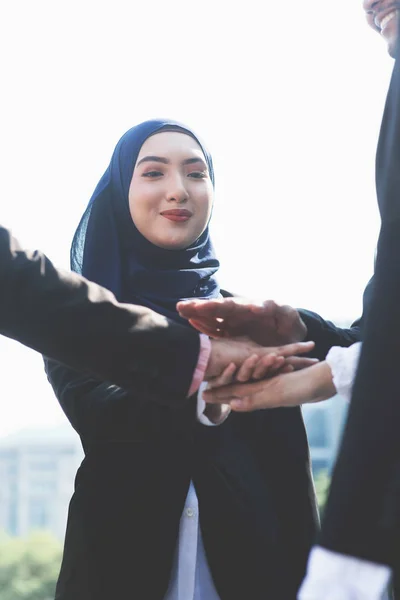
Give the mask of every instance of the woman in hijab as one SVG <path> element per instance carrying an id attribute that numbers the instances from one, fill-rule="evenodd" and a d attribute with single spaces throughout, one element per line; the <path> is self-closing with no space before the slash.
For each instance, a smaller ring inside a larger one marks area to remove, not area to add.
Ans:
<path id="1" fill-rule="evenodd" d="M 208 419 L 195 395 L 190 398 L 173 398 L 168 391 L 160 401 L 151 384 L 157 376 L 157 366 L 144 360 L 133 367 L 144 376 L 133 393 L 48 361 L 47 374 L 65 414 L 82 439 L 85 457 L 76 477 L 75 491 L 70 505 L 63 561 L 56 594 L 58 600 L 109 600 L 131 598 L 143 600 L 293 600 L 305 570 L 307 556 L 316 532 L 317 515 L 309 463 L 307 440 L 299 408 L 241 415 L 222 408 Z M 156 120 L 142 123 L 128 131 L 117 144 L 110 165 L 97 186 L 74 237 L 71 254 L 72 268 L 114 292 L 118 299 L 146 306 L 183 324 L 176 310 L 176 302 L 184 298 L 213 298 L 221 294 L 216 278 L 218 263 L 209 237 L 208 224 L 212 208 L 214 176 L 211 156 L 193 131 L 175 122 Z M 291 345 L 292 354 L 310 349 L 310 344 Z M 249 361 L 246 370 L 251 372 L 255 365 Z"/>

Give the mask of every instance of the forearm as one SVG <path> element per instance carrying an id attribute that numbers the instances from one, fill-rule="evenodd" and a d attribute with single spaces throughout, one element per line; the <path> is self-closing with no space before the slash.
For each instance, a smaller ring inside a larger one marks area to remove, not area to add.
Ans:
<path id="1" fill-rule="evenodd" d="M 81 371 L 88 371 L 104 380 L 109 380 L 128 388 L 136 382 L 138 372 L 159 383 L 159 387 L 176 393 L 177 397 L 187 395 L 198 359 L 199 347 L 199 335 L 190 328 L 174 323 L 146 308 L 119 304 L 111 293 L 97 285 L 89 282 L 75 274 L 57 270 L 42 253 L 23 251 L 5 228 L 0 227 L 0 333 L 16 340 L 50 357 Z"/>
<path id="2" fill-rule="evenodd" d="M 397 222 L 383 224 L 377 259 L 374 292 L 367 320 L 363 345 L 341 449 L 337 461 L 326 511 L 321 543 L 329 549 L 374 561 L 392 564 L 397 548 L 397 530 L 395 525 L 398 521 L 397 503 L 390 501 L 397 497 L 399 476 L 399 428 L 400 416 L 398 363 L 400 352 L 400 321 L 399 317 L 400 295 L 400 262 L 394 258 L 399 252 L 400 217 Z M 346 492 L 346 502 L 342 501 L 344 488 Z"/>
<path id="3" fill-rule="evenodd" d="M 164 391 L 147 379 L 137 376 L 131 390 L 127 390 L 115 385 L 92 378 L 53 361 L 45 360 L 45 366 L 49 381 L 60 404 L 70 422 L 83 439 L 85 444 L 109 441 L 116 442 L 147 441 L 174 436 L 183 431 L 187 431 L 188 427 L 195 422 L 196 416 L 195 397 L 189 398 Z"/>
<path id="4" fill-rule="evenodd" d="M 315 342 L 315 348 L 311 354 L 320 360 L 324 360 L 331 347 L 335 346 L 348 347 L 361 340 L 361 327 L 359 321 L 349 328 L 340 328 L 336 326 L 330 321 L 326 321 L 317 314 L 307 310 L 299 309 L 299 313 L 307 328 L 307 340 L 311 340 Z"/>
<path id="5" fill-rule="evenodd" d="M 324 361 L 310 367 L 287 375 L 283 377 L 292 379 L 290 385 L 284 384 L 287 391 L 288 398 L 285 404 L 290 405 L 295 405 L 307 403 L 323 401 L 335 395 L 336 390 L 332 380 L 332 373 L 328 364 Z"/>

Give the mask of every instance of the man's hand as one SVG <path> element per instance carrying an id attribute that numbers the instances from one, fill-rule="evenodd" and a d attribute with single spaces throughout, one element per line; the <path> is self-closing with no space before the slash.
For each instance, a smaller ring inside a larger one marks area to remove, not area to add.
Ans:
<path id="1" fill-rule="evenodd" d="M 282 374 L 260 381 L 248 383 L 236 383 L 210 389 L 203 393 L 204 400 L 208 403 L 217 403 L 230 404 L 232 410 L 240 412 L 248 412 L 267 408 L 290 407 L 306 403 L 317 402 L 331 398 L 336 392 L 332 379 L 332 374 L 329 366 L 325 361 L 308 368 L 295 372 Z"/>
<path id="2" fill-rule="evenodd" d="M 249 340 L 219 339 L 221 340 L 211 340 L 211 351 L 205 375 L 205 380 L 210 381 L 219 377 L 230 364 L 235 366 L 235 380 L 243 382 L 252 379 L 261 379 L 280 370 L 289 371 L 303 368 L 315 364 L 316 360 L 297 356 L 311 351 L 314 346 L 314 342 L 300 342 L 281 346 L 263 347 Z"/>
<path id="3" fill-rule="evenodd" d="M 264 346 L 273 346 L 303 341 L 307 334 L 307 329 L 297 310 L 289 306 L 279 305 L 271 300 L 265 302 L 261 304 L 253 303 L 245 299 L 233 298 L 224 298 L 226 299 L 181 301 L 177 305 L 177 309 L 180 315 L 189 320 L 193 327 L 213 338 L 239 337 L 244 336 Z"/>

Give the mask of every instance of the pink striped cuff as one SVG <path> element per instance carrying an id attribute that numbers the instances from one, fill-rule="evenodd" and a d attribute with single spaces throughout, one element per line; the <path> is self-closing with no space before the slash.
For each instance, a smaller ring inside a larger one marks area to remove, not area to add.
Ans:
<path id="1" fill-rule="evenodd" d="M 203 334 L 200 334 L 200 345 L 199 356 L 197 364 L 194 373 L 190 388 L 188 394 L 188 398 L 192 395 L 198 390 L 200 385 L 204 378 L 211 351 L 211 342 L 207 335 Z"/>

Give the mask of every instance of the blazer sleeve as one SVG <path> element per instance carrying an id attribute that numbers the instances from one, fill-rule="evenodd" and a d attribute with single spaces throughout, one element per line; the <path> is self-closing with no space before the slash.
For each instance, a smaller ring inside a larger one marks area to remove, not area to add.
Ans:
<path id="1" fill-rule="evenodd" d="M 400 386 L 399 364 L 400 354 L 400 94 L 400 63 L 398 58 L 395 65 L 384 114 L 377 154 L 377 190 L 382 222 L 377 255 L 374 288 L 365 326 L 363 345 L 341 449 L 334 472 L 320 544 L 329 549 L 394 566 L 399 550 L 400 507 Z"/>
<path id="2" fill-rule="evenodd" d="M 316 313 L 303 309 L 299 309 L 300 314 L 307 327 L 307 340 L 311 340 L 315 341 L 316 346 L 311 354 L 320 360 L 324 360 L 331 347 L 335 346 L 348 347 L 362 339 L 362 334 L 367 312 L 369 307 L 375 278 L 371 278 L 363 294 L 363 315 L 351 325 L 350 328 L 340 328 L 336 326 L 331 322 L 325 320 Z"/>
<path id="3" fill-rule="evenodd" d="M 24 251 L 6 228 L 0 226 L 0 333 L 80 371 L 87 371 L 104 380 L 109 380 L 129 389 L 137 385 L 138 375 L 148 378 L 153 390 L 168 390 L 180 397 L 188 392 L 197 363 L 200 345 L 198 334 L 190 328 L 173 322 L 147 308 L 119 303 L 110 292 L 76 274 L 56 269 L 43 253 Z"/>
<path id="4" fill-rule="evenodd" d="M 85 448 L 89 445 L 105 442 L 140 442 L 158 439 L 164 436 L 178 435 L 182 428 L 187 431 L 187 424 L 196 420 L 196 394 L 189 398 L 184 394 L 179 394 L 165 389 L 161 390 L 154 380 L 148 378 L 146 374 L 137 374 L 134 385 L 130 391 L 105 381 L 97 380 L 49 359 L 45 359 L 45 367 L 49 381 L 64 412 L 72 425 L 81 437 Z"/>

